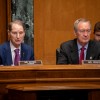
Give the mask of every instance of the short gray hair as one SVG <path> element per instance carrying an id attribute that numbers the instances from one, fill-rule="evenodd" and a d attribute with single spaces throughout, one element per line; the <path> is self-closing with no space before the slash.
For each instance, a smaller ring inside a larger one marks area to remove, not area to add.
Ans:
<path id="1" fill-rule="evenodd" d="M 90 21 L 84 18 L 79 18 L 81 19 L 77 19 L 74 23 L 74 31 L 77 32 L 78 28 L 78 24 L 81 22 L 88 22 L 90 24 L 90 28 L 91 28 L 91 24 Z"/>

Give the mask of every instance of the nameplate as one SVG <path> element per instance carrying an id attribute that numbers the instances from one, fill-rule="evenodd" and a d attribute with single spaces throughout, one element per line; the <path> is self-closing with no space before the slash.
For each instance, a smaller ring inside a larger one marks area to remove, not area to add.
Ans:
<path id="1" fill-rule="evenodd" d="M 100 64 L 100 60 L 84 60 L 83 59 L 82 64 Z"/>
<path id="2" fill-rule="evenodd" d="M 33 61 L 19 61 L 19 65 L 41 65 L 42 63 L 42 61 L 40 60 L 35 60 Z"/>

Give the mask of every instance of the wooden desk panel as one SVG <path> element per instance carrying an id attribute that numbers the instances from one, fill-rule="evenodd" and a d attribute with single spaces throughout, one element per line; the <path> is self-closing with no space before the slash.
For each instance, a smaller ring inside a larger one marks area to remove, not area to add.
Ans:
<path id="1" fill-rule="evenodd" d="M 60 81 L 64 80 L 63 81 L 67 79 L 67 80 L 71 80 L 71 79 L 76 81 L 76 79 L 83 80 L 88 80 L 93 81 L 91 80 L 100 81 L 100 65 L 72 65 L 45 65 L 41 66 L 43 65 L 39 66 L 27 66 L 11 67 L 12 66 L 6 67 L 8 66 L 4 67 L 0 67 L 0 82 L 2 83 L 7 82 L 11 82 L 32 81 L 36 82 L 41 81 Z"/>
<path id="2" fill-rule="evenodd" d="M 1 66 L 0 69 L 0 94 L 3 95 L 8 94 L 8 88 L 10 92 L 11 91 L 19 91 L 23 92 L 24 91 L 28 92 L 32 91 L 32 94 L 34 94 L 33 92 L 37 91 L 54 90 L 89 90 L 89 100 L 96 100 L 98 99 L 92 99 L 97 95 L 91 96 L 92 93 L 93 95 L 94 90 L 95 90 L 99 91 L 100 87 L 100 65 L 39 65 L 41 66 L 37 65 L 38 66 L 32 65 L 34 66 L 4 66 L 6 67 Z M 91 99 L 90 98 L 93 96 L 93 98 Z M 4 100 L 3 98 L 0 100 Z M 98 95 L 99 93 L 99 92 L 97 93 Z M 94 93 L 96 94 L 96 92 Z"/>

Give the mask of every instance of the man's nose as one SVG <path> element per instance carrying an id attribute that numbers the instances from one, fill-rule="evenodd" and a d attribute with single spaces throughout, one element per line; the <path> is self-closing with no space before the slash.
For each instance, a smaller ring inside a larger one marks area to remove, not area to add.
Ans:
<path id="1" fill-rule="evenodd" d="M 19 38 L 19 33 L 18 34 L 17 32 L 16 37 Z"/>
<path id="2" fill-rule="evenodd" d="M 87 36 L 88 34 L 87 30 L 86 32 L 85 30 L 84 35 Z"/>

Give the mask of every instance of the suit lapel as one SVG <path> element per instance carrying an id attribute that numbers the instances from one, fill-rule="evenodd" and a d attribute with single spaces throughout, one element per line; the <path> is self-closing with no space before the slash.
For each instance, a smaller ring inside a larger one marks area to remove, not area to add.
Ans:
<path id="1" fill-rule="evenodd" d="M 72 62 L 73 62 L 78 64 L 79 62 L 78 49 L 77 44 L 77 40 L 75 39 L 71 47 L 71 56 Z"/>
<path id="2" fill-rule="evenodd" d="M 92 60 L 95 56 L 95 48 L 96 50 L 94 42 L 90 41 L 88 46 L 86 58 L 88 60 Z"/>
<path id="3" fill-rule="evenodd" d="M 7 65 L 11 65 L 12 63 L 12 59 L 10 46 L 10 42 L 7 43 L 7 48 L 5 50 L 5 54 L 4 52 L 6 59 L 6 61 Z"/>
<path id="4" fill-rule="evenodd" d="M 26 50 L 23 43 L 22 45 L 21 43 L 21 60 L 26 60 L 27 54 Z"/>

